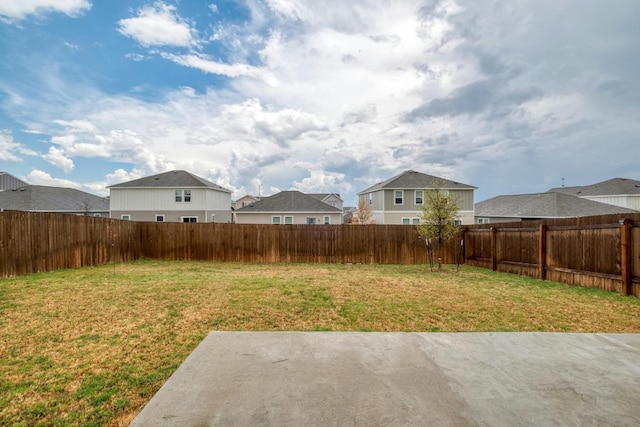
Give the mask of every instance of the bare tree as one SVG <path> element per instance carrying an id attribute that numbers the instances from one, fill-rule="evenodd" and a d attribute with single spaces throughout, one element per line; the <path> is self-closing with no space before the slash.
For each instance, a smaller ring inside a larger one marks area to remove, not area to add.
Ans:
<path id="1" fill-rule="evenodd" d="M 456 236 L 459 231 L 459 227 L 455 225 L 455 221 L 458 216 L 459 208 L 458 201 L 443 188 L 443 182 L 436 182 L 433 189 L 425 189 L 425 197 L 420 222 L 417 228 L 419 234 L 425 241 L 429 247 L 430 251 L 433 251 L 433 244 L 437 245 L 438 255 L 438 269 L 441 269 L 442 257 L 442 246 Z M 433 262 L 431 258 L 431 265 L 433 269 Z"/>
<path id="2" fill-rule="evenodd" d="M 89 215 L 91 211 L 91 203 L 87 198 L 80 203 L 80 209 L 84 216 L 89 216 Z"/>
<path id="3" fill-rule="evenodd" d="M 358 206 L 356 211 L 355 216 L 352 221 L 352 223 L 357 224 L 375 224 L 375 220 L 373 218 L 373 213 L 371 208 L 363 198 L 358 201 Z"/>

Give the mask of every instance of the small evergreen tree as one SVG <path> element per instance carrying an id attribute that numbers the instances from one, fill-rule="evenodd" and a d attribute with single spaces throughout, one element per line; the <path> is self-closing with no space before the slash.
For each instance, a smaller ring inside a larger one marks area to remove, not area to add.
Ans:
<path id="1" fill-rule="evenodd" d="M 456 236 L 459 231 L 458 227 L 453 223 L 458 216 L 459 207 L 458 201 L 446 191 L 442 189 L 443 183 L 438 181 L 432 189 L 425 189 L 425 194 L 424 203 L 419 224 L 417 228 L 420 235 L 432 249 L 434 242 L 437 246 L 438 254 L 438 269 L 441 269 L 442 257 L 442 246 Z"/>

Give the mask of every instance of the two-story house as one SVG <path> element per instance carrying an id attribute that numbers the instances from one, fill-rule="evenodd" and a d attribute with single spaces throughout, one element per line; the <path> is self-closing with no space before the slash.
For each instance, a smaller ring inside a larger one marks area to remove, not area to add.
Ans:
<path id="1" fill-rule="evenodd" d="M 476 187 L 410 170 L 402 173 L 370 187 L 358 193 L 358 202 L 363 202 L 371 208 L 373 218 L 377 224 L 397 224 L 414 225 L 419 223 L 423 208 L 425 204 L 425 191 L 432 189 L 437 189 L 445 192 L 451 196 L 457 201 L 459 208 L 457 223 L 462 224 L 474 224 L 474 191 Z"/>
<path id="2" fill-rule="evenodd" d="M 110 186 L 110 218 L 139 221 L 174 222 L 232 222 L 231 197 L 232 191 L 207 180 L 182 170 L 176 170 Z"/>

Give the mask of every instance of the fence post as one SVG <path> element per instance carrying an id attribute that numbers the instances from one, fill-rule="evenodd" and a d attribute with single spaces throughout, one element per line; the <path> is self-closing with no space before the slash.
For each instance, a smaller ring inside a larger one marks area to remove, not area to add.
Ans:
<path id="1" fill-rule="evenodd" d="M 539 229 L 539 245 L 538 258 L 539 278 L 542 280 L 546 280 L 546 269 L 547 243 L 546 234 L 547 228 L 546 224 L 540 224 Z"/>
<path id="2" fill-rule="evenodd" d="M 632 219 L 625 219 L 620 221 L 621 227 L 620 226 L 621 248 L 621 295 L 632 295 L 632 265 L 631 242 L 631 235 Z"/>
<path id="3" fill-rule="evenodd" d="M 491 260 L 491 265 L 492 271 L 496 271 L 497 269 L 497 228 L 493 227 L 491 228 L 490 229 L 490 238 Z"/>

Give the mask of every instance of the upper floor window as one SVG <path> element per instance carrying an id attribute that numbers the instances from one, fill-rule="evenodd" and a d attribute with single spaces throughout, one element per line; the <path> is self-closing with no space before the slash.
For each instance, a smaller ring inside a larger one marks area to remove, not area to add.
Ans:
<path id="1" fill-rule="evenodd" d="M 418 218 L 402 218 L 402 224 L 405 225 L 419 225 L 420 221 L 420 219 Z"/>
<path id="2" fill-rule="evenodd" d="M 290 225 L 294 223 L 293 220 L 293 216 L 285 216 L 284 219 L 284 224 L 286 225 Z"/>
<path id="3" fill-rule="evenodd" d="M 281 217 L 277 216 L 273 216 L 272 219 L 272 224 L 277 224 L 278 226 L 281 222 Z"/>
<path id="4" fill-rule="evenodd" d="M 424 190 L 416 190 L 415 193 L 415 204 L 418 205 L 422 205 L 424 202 Z"/>
<path id="5" fill-rule="evenodd" d="M 403 203 L 403 191 L 401 190 L 395 190 L 394 193 L 394 204 L 398 205 L 402 205 Z"/>
<path id="6" fill-rule="evenodd" d="M 175 190 L 175 202 L 191 202 L 191 190 L 185 190 Z"/>

